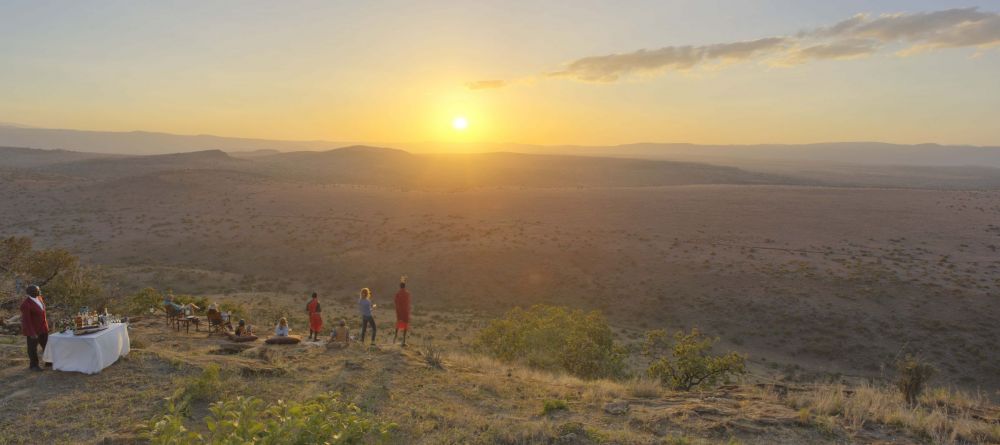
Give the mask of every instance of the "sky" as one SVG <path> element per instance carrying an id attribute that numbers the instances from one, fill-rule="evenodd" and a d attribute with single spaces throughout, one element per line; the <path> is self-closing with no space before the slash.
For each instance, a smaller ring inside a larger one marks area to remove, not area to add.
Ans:
<path id="1" fill-rule="evenodd" d="M 276 139 L 386 142 L 474 142 L 599 145 L 644 142 L 674 142 L 739 144 L 856 141 L 1000 145 L 1000 2 L 807 0 L 515 1 L 199 1 L 0 1 L 0 121 L 38 127 L 114 131 L 136 130 Z M 460 116 L 468 126 L 459 130 L 453 125 Z"/>

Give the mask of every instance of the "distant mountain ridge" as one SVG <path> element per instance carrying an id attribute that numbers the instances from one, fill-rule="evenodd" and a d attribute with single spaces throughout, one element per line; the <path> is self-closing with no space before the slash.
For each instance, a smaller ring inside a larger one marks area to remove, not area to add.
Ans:
<path id="1" fill-rule="evenodd" d="M 638 187 L 701 184 L 819 184 L 807 179 L 793 179 L 781 175 L 746 171 L 736 168 L 704 164 L 646 160 L 505 153 L 455 154 L 415 154 L 392 148 L 365 146 L 350 146 L 326 151 L 303 151 L 270 154 L 262 153 L 250 158 L 238 158 L 219 150 L 143 156 L 69 155 L 74 152 L 0 148 L 0 171 L 19 167 L 21 173 L 50 175 L 99 181 L 123 178 L 139 178 L 152 174 L 199 171 L 244 173 L 281 181 L 365 185 L 411 189 L 451 190 L 481 187 Z M 26 157 L 32 153 L 48 162 L 36 161 L 29 166 L 20 160 Z M 5 156 L 9 152 L 20 156 Z"/>
<path id="2" fill-rule="evenodd" d="M 1000 147 L 984 146 L 925 144 L 908 145 L 877 142 L 832 142 L 828 143 L 794 144 L 712 145 L 681 143 L 640 143 L 604 146 L 565 145 L 495 144 L 465 144 L 437 145 L 455 151 L 508 151 L 521 153 L 630 158 L 698 162 L 729 165 L 743 165 L 748 162 L 788 163 L 795 162 L 893 166 L 949 166 L 953 167 L 976 166 L 1000 167 Z M 411 148 L 426 149 L 435 145 L 414 144 Z"/>
<path id="3" fill-rule="evenodd" d="M 44 149 L 58 149 L 109 154 L 148 155 L 210 150 L 237 151 L 272 150 L 286 151 L 297 150 L 326 150 L 346 145 L 349 143 L 317 140 L 311 141 L 292 141 L 226 137 L 210 135 L 181 135 L 140 131 L 118 132 L 31 128 L 6 124 L 0 126 L 0 146 L 26 147 Z"/>
<path id="4" fill-rule="evenodd" d="M 829 143 L 732 145 L 675 143 L 639 143 L 601 146 L 579 145 L 539 145 L 508 143 L 407 143 L 394 145 L 412 152 L 429 153 L 464 153 L 509 152 L 535 154 L 633 158 L 721 164 L 742 166 L 744 162 L 812 162 L 866 165 L 980 167 L 1000 167 L 1000 147 L 988 146 L 921 144 L 910 145 L 875 142 L 827 142 Z M 36 128 L 10 124 L 0 124 L 0 146 L 58 149 L 105 154 L 146 155 L 212 150 L 222 150 L 241 158 L 252 158 L 285 152 L 306 151 L 328 151 L 335 148 L 356 145 L 352 142 L 275 140 L 201 135 L 181 135 L 141 131 L 115 132 Z"/>

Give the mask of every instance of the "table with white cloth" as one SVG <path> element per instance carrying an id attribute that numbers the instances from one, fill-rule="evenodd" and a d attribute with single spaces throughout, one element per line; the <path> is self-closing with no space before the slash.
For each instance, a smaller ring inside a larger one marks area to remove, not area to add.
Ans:
<path id="1" fill-rule="evenodd" d="M 70 331 L 49 335 L 47 344 L 44 351 L 43 361 L 53 363 L 53 369 L 61 371 L 81 372 L 87 374 L 95 374 L 117 361 L 119 357 L 127 355 L 130 350 L 130 341 L 127 328 L 127 323 L 111 323 L 107 329 L 95 333 L 84 335 L 75 335 Z"/>

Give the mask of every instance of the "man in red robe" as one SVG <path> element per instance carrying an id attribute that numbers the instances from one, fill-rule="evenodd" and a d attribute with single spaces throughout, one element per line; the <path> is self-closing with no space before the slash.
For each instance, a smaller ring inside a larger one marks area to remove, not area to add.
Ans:
<path id="1" fill-rule="evenodd" d="M 41 346 L 43 353 L 47 343 L 47 339 L 49 331 L 46 314 L 46 307 L 39 287 L 31 284 L 26 290 L 27 296 L 20 306 L 21 316 L 21 331 L 27 341 L 27 349 L 30 365 L 29 369 L 33 371 L 43 371 L 39 364 L 39 357 L 37 347 Z"/>
<path id="2" fill-rule="evenodd" d="M 318 294 L 314 292 L 312 295 L 311 301 L 307 304 L 307 310 L 309 317 L 310 333 L 309 340 L 313 340 L 318 341 L 323 321 L 322 319 L 320 303 L 318 301 Z"/>
<path id="3" fill-rule="evenodd" d="M 406 337 L 409 325 L 411 308 L 411 296 L 406 287 L 406 280 L 404 276 L 400 281 L 400 289 L 394 297 L 395 308 L 397 319 L 396 328 L 393 340 L 395 342 L 400 330 L 402 330 L 403 334 L 401 346 L 406 347 Z"/>

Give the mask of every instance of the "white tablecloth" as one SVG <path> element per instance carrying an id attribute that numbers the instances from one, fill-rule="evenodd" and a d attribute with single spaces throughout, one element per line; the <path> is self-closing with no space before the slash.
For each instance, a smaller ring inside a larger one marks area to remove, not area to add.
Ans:
<path id="1" fill-rule="evenodd" d="M 48 337 L 48 342 L 43 355 L 43 361 L 53 363 L 53 369 L 61 371 L 71 371 L 89 374 L 95 374 L 117 361 L 119 357 L 127 355 L 130 350 L 130 342 L 126 323 L 113 323 L 108 329 L 92 334 L 76 336 L 71 332 L 53 334 Z"/>

